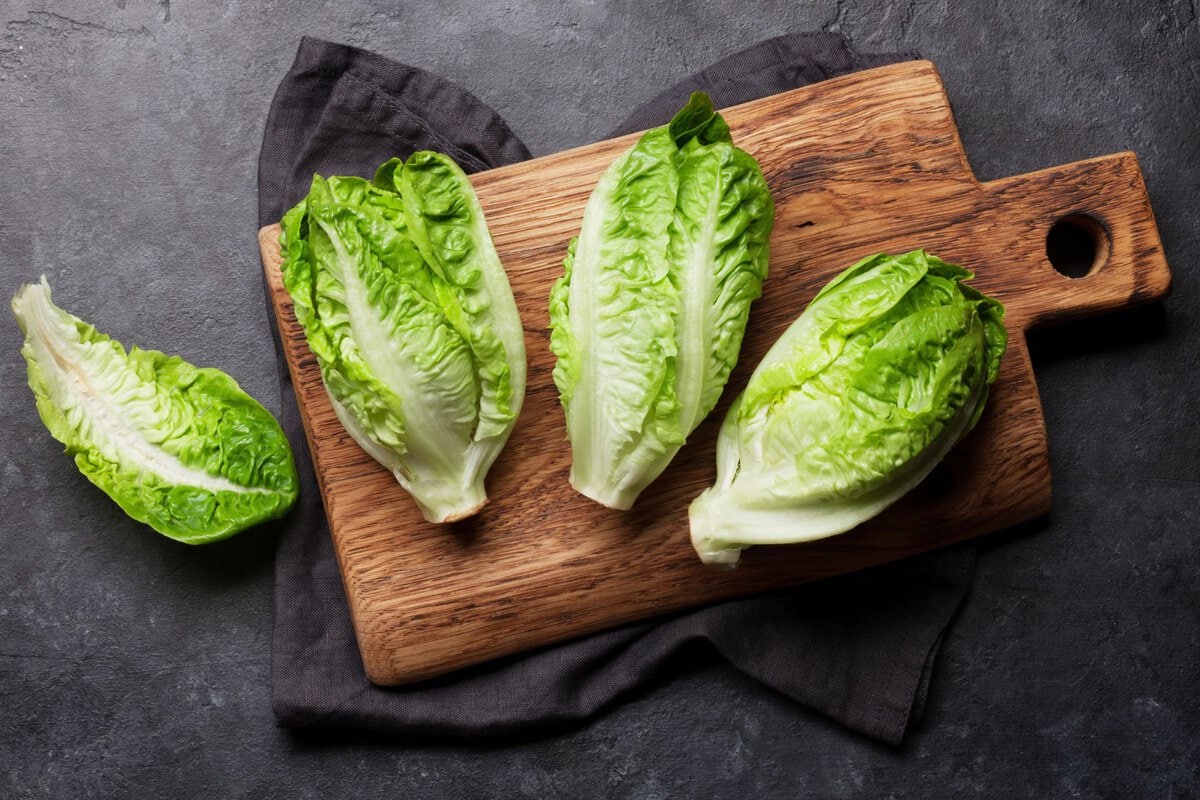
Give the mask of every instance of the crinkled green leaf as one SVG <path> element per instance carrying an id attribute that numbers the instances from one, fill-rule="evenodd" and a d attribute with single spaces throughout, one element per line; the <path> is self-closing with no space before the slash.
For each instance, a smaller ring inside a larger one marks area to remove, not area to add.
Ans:
<path id="1" fill-rule="evenodd" d="M 667 126 L 670 137 L 680 151 L 717 143 L 732 143 L 732 138 L 728 126 L 721 115 L 717 112 L 709 96 L 703 92 L 693 92 L 689 98 L 689 102 L 675 116 Z"/>
<path id="2" fill-rule="evenodd" d="M 572 483 L 586 494 L 608 504 L 620 504 L 629 484 L 636 484 L 645 466 L 683 440 L 674 383 L 676 345 L 673 326 L 680 305 L 665 255 L 679 177 L 673 159 L 677 151 L 664 127 L 650 132 L 608 168 L 589 200 L 580 234 L 566 263 L 569 271 L 555 288 L 552 347 L 568 362 L 554 372 L 561 395 L 572 398 L 564 407 L 573 448 Z"/>
<path id="3" fill-rule="evenodd" d="M 588 201 L 580 234 L 569 246 L 562 277 L 550 292 L 551 347 L 558 359 L 554 375 L 566 415 L 573 456 L 571 483 L 585 495 L 613 508 L 629 508 L 643 489 L 666 468 L 686 437 L 713 408 L 736 360 L 752 300 L 759 296 L 767 267 L 767 244 L 774 212 L 766 182 L 753 158 L 730 144 L 729 129 L 706 96 L 698 92 L 669 125 L 649 131 L 609 167 Z"/>
<path id="4" fill-rule="evenodd" d="M 395 158 L 381 166 L 372 182 L 353 177 L 314 178 L 309 195 L 283 218 L 283 279 L 340 421 L 365 450 L 391 470 L 431 521 L 447 521 L 475 512 L 486 501 L 483 480 L 512 429 L 524 395 L 525 364 L 523 334 L 510 289 L 470 183 L 451 159 L 432 153 L 415 153 L 406 164 Z"/>
<path id="5" fill-rule="evenodd" d="M 582 358 L 579 342 L 572 331 L 570 323 L 570 286 L 574 270 L 574 257 L 579 237 L 573 237 L 568 244 L 568 251 L 564 261 L 564 274 L 553 284 L 550 297 L 549 314 L 551 325 L 551 349 L 557 359 L 553 371 L 553 379 L 560 393 L 560 399 L 564 409 L 569 409 L 575 388 L 579 383 Z"/>
<path id="6" fill-rule="evenodd" d="M 690 512 L 693 542 L 704 561 L 734 564 L 741 549 L 752 544 L 805 541 L 840 533 L 875 515 L 918 483 L 977 422 L 1007 343 L 1002 306 L 964 283 L 973 274 L 918 250 L 899 256 L 878 255 L 861 261 L 830 282 L 768 352 L 726 418 L 720 436 L 717 484 L 694 502 Z"/>
<path id="7" fill-rule="evenodd" d="M 524 355 L 511 368 L 506 357 L 506 342 L 524 341 L 510 287 L 490 239 L 480 204 L 465 174 L 448 156 L 423 150 L 415 154 L 404 165 L 400 189 L 412 236 L 423 258 L 454 291 L 442 305 L 455 313 L 450 317 L 472 349 L 480 393 L 479 423 L 474 437 L 479 441 L 505 433 L 515 418 L 512 401 L 514 377 L 523 393 Z"/>
<path id="8" fill-rule="evenodd" d="M 26 339 L 22 349 L 39 413 L 50 433 L 65 445 L 81 472 L 133 517 L 169 537 L 192 545 L 221 540 L 260 522 L 279 517 L 289 509 L 298 495 L 298 482 L 288 441 L 273 416 L 244 392 L 230 376 L 213 368 L 198 368 L 180 358 L 134 347 L 130 350 L 52 303 L 50 289 L 44 278 L 40 284 L 22 287 L 11 306 Z"/>

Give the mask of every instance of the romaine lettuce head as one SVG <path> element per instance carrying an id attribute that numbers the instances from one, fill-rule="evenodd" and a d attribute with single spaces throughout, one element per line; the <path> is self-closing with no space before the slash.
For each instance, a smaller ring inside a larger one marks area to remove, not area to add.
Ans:
<path id="1" fill-rule="evenodd" d="M 175 540 L 195 545 L 226 538 L 255 524 L 284 515 L 298 496 L 298 481 L 288 441 L 273 416 L 240 388 L 230 375 L 215 369 L 195 367 L 180 358 L 133 347 L 127 352 L 121 344 L 52 303 L 50 289 L 44 277 L 39 285 L 25 285 L 12 300 L 12 309 L 26 338 L 22 349 L 40 417 L 52 435 L 65 446 L 80 471 L 131 516 Z"/>
<path id="2" fill-rule="evenodd" d="M 373 181 L 352 177 L 314 178 L 308 197 L 285 215 L 282 225 L 283 279 L 339 420 L 364 450 L 390 470 L 431 522 L 448 522 L 471 515 L 486 503 L 484 477 L 510 434 L 524 399 L 526 369 L 523 331 L 508 280 L 494 248 L 478 199 L 464 172 L 448 156 L 426 151 L 382 164 Z"/>
<path id="3" fill-rule="evenodd" d="M 716 484 L 695 499 L 689 511 L 692 542 L 705 563 L 735 564 L 745 546 L 809 541 L 844 532 L 883 510 L 919 483 L 978 420 L 1007 344 L 1002 305 L 964 283 L 973 274 L 919 250 L 898 256 L 876 255 L 859 262 L 829 283 L 767 353 L 726 417 L 718 439 Z"/>
<path id="4" fill-rule="evenodd" d="M 580 235 L 569 244 L 564 276 L 554 285 L 550 299 L 551 347 L 557 358 L 554 377 L 564 409 L 573 456 L 571 483 L 581 493 L 611 508 L 629 509 L 639 494 L 665 469 L 686 438 L 714 407 L 736 362 L 752 301 L 758 297 L 766 274 L 773 205 L 764 177 L 753 158 L 732 144 L 729 129 L 706 95 L 697 92 L 669 125 L 648 131 L 606 170 L 586 205 Z"/>

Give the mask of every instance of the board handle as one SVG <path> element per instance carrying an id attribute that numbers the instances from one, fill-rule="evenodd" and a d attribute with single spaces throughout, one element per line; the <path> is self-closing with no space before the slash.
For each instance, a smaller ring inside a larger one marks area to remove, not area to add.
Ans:
<path id="1" fill-rule="evenodd" d="M 1010 224 L 1014 224 L 1010 252 L 1032 266 L 1008 303 L 1011 318 L 1025 327 L 1042 326 L 1094 315 L 1159 299 L 1168 294 L 1171 279 L 1137 157 L 1126 151 L 983 184 L 985 189 L 997 197 L 999 210 Z"/>

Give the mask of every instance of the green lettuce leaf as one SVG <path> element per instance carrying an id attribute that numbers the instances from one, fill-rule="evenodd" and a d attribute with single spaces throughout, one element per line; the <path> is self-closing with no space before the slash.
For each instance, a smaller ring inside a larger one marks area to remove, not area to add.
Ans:
<path id="1" fill-rule="evenodd" d="M 691 504 L 690 519 L 693 544 L 705 563 L 735 564 L 744 546 L 807 541 L 844 532 L 881 511 L 918 484 L 979 419 L 1007 343 L 1002 305 L 963 283 L 972 273 L 918 250 L 900 256 L 876 255 L 859 262 L 829 283 L 767 353 L 724 421 L 718 442 L 717 483 Z"/>
<path id="2" fill-rule="evenodd" d="M 514 393 L 524 395 L 525 365 L 523 356 L 511 366 L 505 356 L 505 342 L 521 342 L 523 354 L 523 330 L 507 278 L 494 249 L 479 202 L 465 174 L 449 157 L 426 150 L 412 155 L 404 165 L 400 189 L 413 238 L 423 258 L 443 280 L 460 291 L 462 302 L 453 307 L 463 313 L 453 319 L 471 346 L 480 393 L 480 423 L 474 435 L 478 441 L 504 433 L 514 418 L 512 403 Z"/>
<path id="3" fill-rule="evenodd" d="M 525 394 L 525 358 L 523 332 L 509 285 L 494 248 L 479 203 L 466 176 L 451 159 L 439 154 L 421 151 L 404 163 L 395 158 L 380 167 L 373 181 L 352 177 L 314 178 L 309 195 L 285 215 L 282 225 L 283 279 L 340 421 L 362 448 L 391 471 L 430 521 L 446 522 L 474 514 L 486 501 L 484 478 L 513 428 Z"/>
<path id="4" fill-rule="evenodd" d="M 752 301 L 760 295 L 774 210 L 766 183 L 754 159 L 732 145 L 728 127 L 705 94 L 696 93 L 670 124 L 647 132 L 606 170 L 589 198 L 579 236 L 569 244 L 563 275 L 550 291 L 551 347 L 557 358 L 554 377 L 564 409 L 573 455 L 571 482 L 578 491 L 607 506 L 624 510 L 665 469 L 686 438 L 715 406 L 737 357 Z"/>
<path id="5" fill-rule="evenodd" d="M 40 417 L 52 435 L 66 447 L 82 474 L 116 501 L 126 513 L 172 539 L 195 545 L 223 539 L 263 521 L 283 516 L 298 495 L 298 481 L 289 444 L 274 417 L 251 397 L 228 375 L 216 369 L 195 367 L 180 358 L 133 347 L 127 353 L 122 345 L 52 303 L 50 289 L 44 277 L 39 285 L 25 285 L 12 300 L 12 309 L 25 338 L 22 350 Z"/>

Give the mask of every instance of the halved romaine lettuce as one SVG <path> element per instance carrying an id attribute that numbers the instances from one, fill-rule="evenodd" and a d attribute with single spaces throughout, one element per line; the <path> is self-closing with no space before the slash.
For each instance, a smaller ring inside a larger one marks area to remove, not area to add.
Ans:
<path id="1" fill-rule="evenodd" d="M 758 297 L 766 274 L 774 205 L 756 160 L 732 144 L 729 129 L 706 95 L 697 92 L 669 125 L 648 131 L 606 170 L 587 203 L 579 236 L 570 243 L 563 276 L 551 293 L 552 349 L 558 359 L 553 375 L 564 408 L 573 456 L 571 483 L 579 492 L 609 507 L 626 510 L 669 463 L 686 438 L 714 407 L 736 362 L 752 301 Z"/>
<path id="2" fill-rule="evenodd" d="M 282 226 L 283 277 L 334 408 L 345 429 L 373 457 L 390 470 L 431 522 L 449 522 L 474 514 L 486 502 L 484 478 L 510 434 L 523 402 L 526 370 L 523 331 L 508 281 L 493 245 L 477 198 L 464 172 L 446 155 L 419 151 L 405 163 L 396 158 L 381 166 L 372 182 L 356 177 L 314 178 L 308 197 L 285 215 Z"/>
<path id="3" fill-rule="evenodd" d="M 215 541 L 287 512 L 298 495 L 298 481 L 289 444 L 274 417 L 221 370 L 195 367 L 180 358 L 132 347 L 127 353 L 121 344 L 53 304 L 45 277 L 39 284 L 24 286 L 12 300 L 12 309 L 26 338 L 22 349 L 40 417 L 53 436 L 65 445 L 81 472 L 135 518 L 171 538 L 193 545 Z"/>
<path id="4" fill-rule="evenodd" d="M 973 273 L 917 250 L 900 256 L 876 255 L 859 262 L 829 283 L 767 353 L 726 417 L 718 439 L 716 484 L 694 500 L 689 513 L 693 545 L 705 563 L 736 564 L 741 550 L 751 545 L 802 542 L 842 533 L 877 514 L 918 484 L 979 419 L 1007 344 L 1002 305 L 964 283 Z"/>

